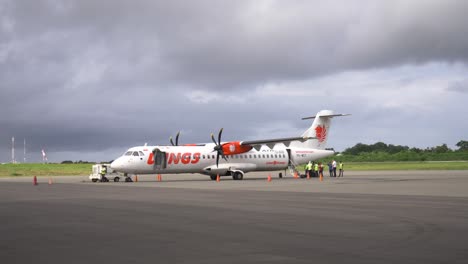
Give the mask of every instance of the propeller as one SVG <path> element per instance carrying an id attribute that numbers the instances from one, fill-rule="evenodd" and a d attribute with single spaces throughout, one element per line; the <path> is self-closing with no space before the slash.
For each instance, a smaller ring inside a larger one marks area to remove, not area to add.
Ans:
<path id="1" fill-rule="evenodd" d="M 170 138 L 170 142 L 172 146 L 178 146 L 178 141 L 180 133 L 180 130 L 176 135 L 175 144 L 174 144 L 172 136 Z"/>
<path id="2" fill-rule="evenodd" d="M 213 133 L 211 133 L 211 138 L 215 145 L 213 151 L 217 151 L 217 155 L 216 162 L 217 168 L 219 163 L 219 158 L 220 156 L 227 161 L 227 159 L 225 155 L 224 156 L 223 148 L 221 144 L 221 137 L 223 130 L 223 128 L 221 128 L 218 135 L 218 141 L 217 143 L 214 137 Z"/>

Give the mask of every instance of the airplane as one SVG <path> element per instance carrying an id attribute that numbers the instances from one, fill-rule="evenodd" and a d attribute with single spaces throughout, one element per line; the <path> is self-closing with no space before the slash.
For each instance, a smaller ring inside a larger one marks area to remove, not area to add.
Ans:
<path id="1" fill-rule="evenodd" d="M 348 114 L 335 114 L 330 110 L 321 110 L 314 116 L 302 118 L 303 120 L 314 119 L 313 123 L 302 135 L 298 137 L 245 141 L 235 141 L 221 142 L 223 127 L 219 131 L 217 141 L 212 133 L 211 135 L 212 143 L 178 145 L 179 133 L 177 134 L 175 142 L 170 138 L 171 145 L 163 146 L 139 146 L 130 148 L 120 157 L 111 163 L 111 169 L 124 174 L 126 183 L 132 181 L 128 174 L 165 174 L 198 173 L 210 176 L 211 180 L 216 180 L 218 176 L 232 176 L 233 180 L 242 180 L 245 173 L 256 171 L 276 171 L 289 169 L 296 172 L 296 165 L 323 158 L 333 155 L 335 151 L 325 148 L 330 128 L 332 118 L 350 115 Z"/>

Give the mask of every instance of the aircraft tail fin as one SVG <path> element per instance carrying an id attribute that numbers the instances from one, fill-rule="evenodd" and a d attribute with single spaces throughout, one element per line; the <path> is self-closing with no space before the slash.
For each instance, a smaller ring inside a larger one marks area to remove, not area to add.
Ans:
<path id="1" fill-rule="evenodd" d="M 295 147 L 311 148 L 318 149 L 325 149 L 331 124 L 331 120 L 333 117 L 346 116 L 350 114 L 334 114 L 334 112 L 330 110 L 321 110 L 314 116 L 302 118 L 301 120 L 314 119 L 312 125 L 300 136 L 304 137 L 309 137 L 314 138 L 308 140 L 304 142 L 293 142 Z"/>

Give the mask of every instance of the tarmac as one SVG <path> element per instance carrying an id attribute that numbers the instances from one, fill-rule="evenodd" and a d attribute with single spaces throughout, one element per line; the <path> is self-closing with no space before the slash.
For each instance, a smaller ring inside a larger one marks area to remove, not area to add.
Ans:
<path id="1" fill-rule="evenodd" d="M 0 178 L 0 261 L 4 263 L 268 263 L 468 263 L 468 171 L 372 171 L 368 172 L 345 172 L 344 178 L 304 179 L 295 179 L 290 176 L 278 179 L 278 172 L 271 173 L 272 181 L 267 181 L 268 172 L 247 173 L 242 181 L 235 181 L 228 177 L 222 177 L 220 182 L 212 181 L 204 175 L 162 175 L 162 182 L 157 181 L 156 175 L 138 175 L 138 182 L 130 183 L 121 182 L 93 183 L 85 176 L 52 177 L 52 184 L 48 184 L 49 177 L 39 177 L 37 186 L 32 185 L 32 177 Z"/>

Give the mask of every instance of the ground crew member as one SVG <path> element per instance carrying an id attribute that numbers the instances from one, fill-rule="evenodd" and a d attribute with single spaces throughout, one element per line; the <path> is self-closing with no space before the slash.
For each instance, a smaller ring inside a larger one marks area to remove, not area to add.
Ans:
<path id="1" fill-rule="evenodd" d="M 327 165 L 328 165 L 329 172 L 329 176 L 332 177 L 333 171 L 332 163 L 330 162 L 329 161 Z"/>
<path id="2" fill-rule="evenodd" d="M 320 161 L 319 166 L 319 177 L 323 177 L 323 165 Z"/>
<path id="3" fill-rule="evenodd" d="M 335 160 L 332 161 L 333 173 L 333 177 L 336 177 L 336 170 L 337 164 Z"/>
<path id="4" fill-rule="evenodd" d="M 312 163 L 310 160 L 306 166 L 306 177 L 307 175 L 311 176 L 313 175 L 309 175 L 312 173 Z"/>
<path id="5" fill-rule="evenodd" d="M 315 163 L 314 168 L 314 174 L 317 178 L 319 175 L 319 164 L 317 163 Z"/>
<path id="6" fill-rule="evenodd" d="M 102 166 L 100 174 L 101 174 L 101 181 L 103 182 L 107 182 L 108 180 L 105 176 L 107 172 L 107 168 L 106 166 Z"/>
<path id="7" fill-rule="evenodd" d="M 337 177 L 344 177 L 343 164 L 343 163 L 341 160 L 339 163 L 339 176 Z"/>

